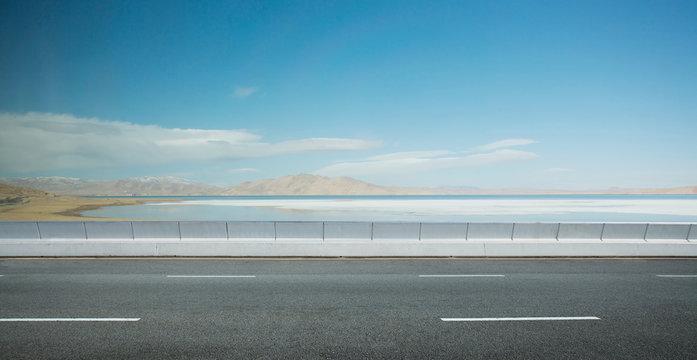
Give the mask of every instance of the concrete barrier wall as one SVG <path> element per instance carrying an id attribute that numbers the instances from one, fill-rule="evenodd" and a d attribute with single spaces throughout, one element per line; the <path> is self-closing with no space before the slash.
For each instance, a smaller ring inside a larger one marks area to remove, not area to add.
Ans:
<path id="1" fill-rule="evenodd" d="M 617 241 L 621 240 L 630 241 L 644 241 L 646 234 L 648 224 L 634 223 L 606 223 L 604 226 L 601 238 L 602 241 Z"/>
<path id="2" fill-rule="evenodd" d="M 275 223 L 271 222 L 227 222 L 228 234 L 228 240 L 232 241 L 249 242 L 268 242 L 275 241 L 276 234 L 275 231 Z"/>
<path id="3" fill-rule="evenodd" d="M 690 224 L 648 224 L 645 239 L 647 241 L 687 241 L 690 228 Z"/>
<path id="4" fill-rule="evenodd" d="M 599 242 L 603 231 L 604 224 L 600 223 L 560 223 L 559 229 L 557 237 L 558 241 L 573 242 L 581 241 L 582 242 L 595 241 Z"/>
<path id="5" fill-rule="evenodd" d="M 468 229 L 467 236 L 467 240 L 472 241 L 512 241 L 514 223 L 470 223 Z"/>
<path id="6" fill-rule="evenodd" d="M 653 223 L 649 224 L 619 223 L 391 223 L 349 222 L 188 222 L 150 221 L 143 222 L 0 222 L 0 256 L 447 256 L 697 256 L 697 225 L 691 224 Z"/>
<path id="7" fill-rule="evenodd" d="M 185 222 L 179 222 L 180 236 L 181 240 L 194 240 L 198 239 L 205 240 L 219 240 L 224 241 L 228 239 L 227 228 L 227 223 L 222 221 L 187 221 Z"/>
<path id="8" fill-rule="evenodd" d="M 516 223 L 513 229 L 513 240 L 536 241 L 557 241 L 557 237 L 560 225 L 557 223 Z"/>
<path id="9" fill-rule="evenodd" d="M 373 223 L 367 222 L 324 222 L 324 241 L 329 242 L 367 242 L 372 240 Z"/>
<path id="10" fill-rule="evenodd" d="M 457 242 L 466 241 L 468 224 L 466 223 L 421 223 L 421 241 L 426 241 L 437 242 L 448 241 Z"/>
<path id="11" fill-rule="evenodd" d="M 558 242 L 544 242 L 538 243 L 528 242 L 522 243 L 518 242 L 506 243 L 499 242 L 495 243 L 483 243 L 486 247 L 486 256 L 491 257 L 604 257 L 633 257 L 642 256 L 693 257 L 697 256 L 697 246 L 693 243 L 680 243 L 668 242 L 664 243 L 628 242 L 622 242 L 602 243 L 604 242 L 586 243 L 570 242 L 566 243 Z"/>
<path id="12" fill-rule="evenodd" d="M 13 239 L 36 240 L 40 240 L 39 230 L 37 222 L 0 222 L 0 239 Z"/>
<path id="13" fill-rule="evenodd" d="M 421 224 L 419 223 L 395 223 L 383 222 L 377 223 L 373 223 L 373 241 L 378 242 L 407 241 L 419 241 Z"/>
<path id="14" fill-rule="evenodd" d="M 146 222 L 132 222 L 134 237 L 135 240 L 160 239 L 164 240 L 180 240 L 181 238 L 179 226 L 179 223 L 174 221 L 148 221 Z"/>
<path id="15" fill-rule="evenodd" d="M 80 222 L 38 222 L 40 238 L 46 240 L 74 240 L 72 239 L 86 240 L 86 232 L 84 223 Z"/>
<path id="16" fill-rule="evenodd" d="M 86 222 L 84 223 L 88 240 L 132 240 L 134 239 L 132 223 L 130 222 L 112 221 L 114 222 Z"/>
<path id="17" fill-rule="evenodd" d="M 324 236 L 323 222 L 275 222 L 276 232 L 276 241 L 312 242 L 322 243 Z"/>

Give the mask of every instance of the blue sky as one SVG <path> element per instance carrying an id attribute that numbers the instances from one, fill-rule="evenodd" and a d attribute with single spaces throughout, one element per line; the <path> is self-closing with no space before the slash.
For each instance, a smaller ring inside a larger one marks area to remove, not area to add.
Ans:
<path id="1" fill-rule="evenodd" d="M 0 177 L 55 176 L 107 179 L 142 176 L 177 176 L 218 185 L 302 173 L 350 177 L 385 185 L 568 188 L 697 186 L 697 1 L 301 1 L 297 2 L 163 1 L 24 1 L 0 1 Z"/>

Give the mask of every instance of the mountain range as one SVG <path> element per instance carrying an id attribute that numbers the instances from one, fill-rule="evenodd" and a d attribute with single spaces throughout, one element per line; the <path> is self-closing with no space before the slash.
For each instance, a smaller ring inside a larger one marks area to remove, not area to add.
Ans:
<path id="1" fill-rule="evenodd" d="M 237 195 L 482 195 L 491 194 L 495 195 L 526 194 L 534 195 L 545 194 L 697 194 L 697 186 L 650 189 L 631 189 L 613 188 L 602 190 L 587 190 L 583 191 L 535 189 L 531 188 L 499 189 L 480 189 L 467 187 L 449 188 L 415 188 L 380 186 L 348 177 L 331 178 L 306 174 L 300 174 L 271 179 L 246 182 L 230 187 L 219 187 L 176 177 L 143 177 L 114 180 L 89 180 L 76 178 L 56 177 L 0 178 L 0 183 L 34 189 L 59 195 L 104 196 L 142 196 Z"/>
<path id="2" fill-rule="evenodd" d="M 7 184 L 0 184 L 0 205 L 19 203 L 24 202 L 26 198 L 31 197 L 47 197 L 51 195 L 43 191 L 25 187 L 15 186 Z"/>
<path id="3" fill-rule="evenodd" d="M 59 195 L 102 196 L 124 196 L 139 195 L 148 196 L 171 195 L 216 195 L 220 193 L 220 188 L 202 183 L 174 177 L 143 177 L 103 181 L 64 177 L 30 177 L 28 178 L 0 178 L 0 182 L 12 185 L 36 189 Z"/>

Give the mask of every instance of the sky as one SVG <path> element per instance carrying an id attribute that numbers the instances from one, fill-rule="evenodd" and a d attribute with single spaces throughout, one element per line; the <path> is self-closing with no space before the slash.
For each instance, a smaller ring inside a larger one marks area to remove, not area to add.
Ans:
<path id="1" fill-rule="evenodd" d="M 612 187 L 668 187 L 697 185 L 697 1 L 409 1 L 105 1 L 0 1 L 0 177 L 64 176 L 99 180 L 146 176 L 175 176 L 221 186 L 300 173 L 350 177 L 382 185 L 437 187 L 597 189 Z"/>

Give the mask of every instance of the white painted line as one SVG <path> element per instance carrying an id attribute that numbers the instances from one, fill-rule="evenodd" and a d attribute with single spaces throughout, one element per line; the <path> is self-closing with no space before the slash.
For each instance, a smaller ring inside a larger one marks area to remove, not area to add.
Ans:
<path id="1" fill-rule="evenodd" d="M 257 276 L 253 275 L 167 275 L 168 278 L 254 278 Z"/>
<path id="2" fill-rule="evenodd" d="M 697 278 L 697 275 L 655 275 L 658 277 L 678 278 Z"/>
<path id="3" fill-rule="evenodd" d="M 0 318 L 0 322 L 134 322 L 140 320 L 140 318 Z"/>
<path id="4" fill-rule="evenodd" d="M 490 318 L 441 318 L 442 321 L 451 322 L 480 322 L 515 321 L 558 321 L 581 320 L 601 320 L 600 318 L 592 316 L 584 316 L 582 317 L 512 317 Z"/>
<path id="5" fill-rule="evenodd" d="M 443 278 L 462 277 L 505 277 L 505 275 L 497 274 L 443 274 L 441 275 L 419 275 L 419 277 L 426 278 Z"/>

